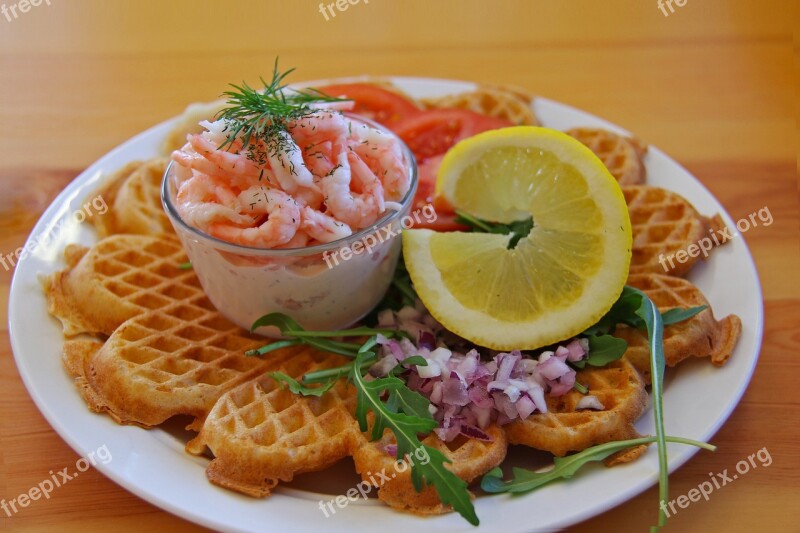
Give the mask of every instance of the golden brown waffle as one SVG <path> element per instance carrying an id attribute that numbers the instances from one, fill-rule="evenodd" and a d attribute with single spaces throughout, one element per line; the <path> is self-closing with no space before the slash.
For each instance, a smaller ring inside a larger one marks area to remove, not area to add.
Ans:
<path id="1" fill-rule="evenodd" d="M 664 348 L 666 364 L 672 367 L 689 357 L 708 358 L 714 365 L 721 366 L 730 358 L 741 332 L 741 321 L 737 315 L 729 315 L 720 320 L 716 320 L 710 307 L 688 320 L 664 327 Z M 686 308 L 710 304 L 700 290 L 687 280 L 665 275 L 643 274 L 629 276 L 628 284 L 645 292 L 658 307 L 663 312 L 673 308 Z M 623 326 L 616 330 L 615 335 L 625 339 L 630 344 L 625 357 L 634 365 L 649 383 L 650 375 L 649 350 L 645 333 Z"/>
<path id="2" fill-rule="evenodd" d="M 434 98 L 423 99 L 418 102 L 425 108 L 450 108 L 463 109 L 489 116 L 506 119 L 517 125 L 540 125 L 531 107 L 532 97 L 520 90 L 500 87 L 481 86 L 474 91 Z"/>
<path id="3" fill-rule="evenodd" d="M 644 184 L 646 177 L 646 169 L 642 159 L 647 150 L 647 145 L 642 143 L 635 138 L 622 136 L 607 130 L 596 128 L 574 128 L 565 132 L 585 145 L 597 155 L 622 186 Z"/>
<path id="4" fill-rule="evenodd" d="M 296 474 L 320 470 L 349 455 L 360 435 L 357 423 L 351 414 L 355 408 L 355 390 L 342 380 L 320 397 L 304 397 L 296 395 L 281 386 L 268 376 L 247 382 L 222 396 L 207 417 L 198 436 L 187 445 L 187 452 L 198 454 L 208 447 L 215 457 L 207 469 L 207 477 L 215 484 L 255 497 L 265 497 L 279 481 L 291 481 Z M 270 371 L 279 371 L 296 378 L 310 371 L 339 366 L 346 362 L 346 358 L 309 349 L 286 351 L 286 356 L 275 365 L 272 353 L 265 357 L 265 361 L 270 361 Z"/>
<path id="5" fill-rule="evenodd" d="M 48 311 L 62 322 L 64 334 L 70 336 L 85 333 L 111 335 L 118 326 L 134 316 L 178 302 L 192 302 L 205 297 L 196 276 L 192 270 L 182 270 L 178 267 L 188 260 L 177 238 L 164 236 L 154 237 L 135 235 L 115 235 L 100 241 L 90 249 L 74 245 L 69 245 L 65 251 L 68 268 L 45 279 L 45 290 L 48 300 Z"/>
<path id="6" fill-rule="evenodd" d="M 225 100 L 218 100 L 212 102 L 194 103 L 190 104 L 176 121 L 174 125 L 167 135 L 162 143 L 161 150 L 162 155 L 169 156 L 173 151 L 181 148 L 187 141 L 187 135 L 196 133 L 200 133 L 204 130 L 198 123 L 204 120 L 213 121 L 215 116 L 226 104 Z"/>
<path id="7" fill-rule="evenodd" d="M 434 487 L 428 486 L 417 493 L 411 480 L 410 468 L 395 468 L 396 461 L 395 456 L 387 453 L 386 447 L 395 443 L 393 435 L 387 430 L 382 439 L 370 443 L 362 436 L 362 443 L 353 454 L 356 469 L 364 481 L 378 487 L 378 498 L 394 508 L 419 514 L 439 514 L 452 510 L 442 504 Z M 501 463 L 506 455 L 508 443 L 504 431 L 496 426 L 491 426 L 485 431 L 493 440 L 489 442 L 472 439 L 459 438 L 445 445 L 433 432 L 422 440 L 423 444 L 441 452 L 452 462 L 445 466 L 460 478 L 469 483 Z M 410 461 L 426 461 L 425 456 L 406 456 L 406 467 Z M 379 473 L 385 474 L 389 479 L 382 478 Z"/>
<path id="8" fill-rule="evenodd" d="M 119 233 L 154 235 L 173 232 L 172 226 L 161 204 L 161 183 L 169 160 L 165 158 L 156 158 L 143 162 L 137 162 L 126 165 L 115 173 L 98 193 L 103 197 L 110 208 L 106 213 L 91 218 L 101 237 Z"/>
<path id="9" fill-rule="evenodd" d="M 724 238 L 720 238 L 724 224 L 719 214 L 710 219 L 700 215 L 689 202 L 676 193 L 660 188 L 644 186 L 629 186 L 622 189 L 627 203 L 632 225 L 633 245 L 630 269 L 630 274 L 651 273 L 683 276 L 688 273 L 697 261 L 704 257 L 699 247 L 706 244 L 706 250 L 710 253 L 718 244 L 724 244 Z"/>
<path id="10" fill-rule="evenodd" d="M 245 356 L 243 351 L 263 345 L 264 339 L 251 336 L 222 317 L 203 295 L 138 315 L 122 324 L 104 344 L 81 340 L 67 342 L 64 351 L 64 365 L 75 379 L 80 392 L 92 410 L 107 413 L 119 423 L 152 427 L 176 415 L 188 415 L 203 419 L 219 397 L 227 390 L 261 375 L 289 354 L 275 354 L 267 360 Z"/>
<path id="11" fill-rule="evenodd" d="M 570 452 L 582 450 L 591 446 L 615 440 L 634 438 L 638 436 L 633 424 L 646 409 L 648 398 L 642 379 L 634 367 L 624 359 L 600 368 L 588 367 L 577 372 L 577 381 L 589 388 L 589 394 L 593 395 L 605 406 L 603 411 L 577 410 L 577 404 L 584 395 L 574 390 L 560 397 L 547 396 L 548 413 L 536 413 L 523 421 L 515 421 L 504 427 L 510 444 L 520 444 L 552 453 L 557 456 L 563 456 Z"/>

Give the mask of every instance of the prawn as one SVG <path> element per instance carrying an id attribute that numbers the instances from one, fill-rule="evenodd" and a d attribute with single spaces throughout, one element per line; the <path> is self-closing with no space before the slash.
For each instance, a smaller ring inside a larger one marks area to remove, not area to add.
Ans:
<path id="1" fill-rule="evenodd" d="M 322 140 L 329 140 L 336 139 L 341 141 L 348 137 L 354 128 L 356 123 L 348 119 L 340 113 L 328 111 L 316 111 L 294 121 L 289 127 L 289 132 L 298 145 L 306 144 L 311 141 L 319 142 Z"/>
<path id="2" fill-rule="evenodd" d="M 346 224 L 328 215 L 312 208 L 306 206 L 301 209 L 301 220 L 300 229 L 305 232 L 308 236 L 320 242 L 325 243 L 333 241 L 350 236 L 353 230 Z"/>
<path id="3" fill-rule="evenodd" d="M 209 233 L 218 238 L 234 243 L 256 247 L 273 248 L 287 243 L 294 238 L 301 221 L 299 204 L 290 196 L 284 192 L 277 189 L 260 186 L 254 186 L 238 194 L 237 202 L 241 210 L 250 214 L 248 226 L 258 224 L 254 227 L 242 227 L 236 224 L 224 223 L 212 224 L 209 228 Z"/>
<path id="4" fill-rule="evenodd" d="M 303 159 L 303 153 L 288 132 L 281 131 L 276 134 L 281 137 L 282 148 L 278 150 L 268 150 L 267 156 L 271 167 L 283 190 L 293 195 L 299 186 L 312 189 L 316 188 L 312 176 Z"/>
<path id="5" fill-rule="evenodd" d="M 306 247 L 311 240 L 311 238 L 306 232 L 299 228 L 293 238 L 286 243 L 275 248 L 280 249 L 302 248 Z"/>
<path id="6" fill-rule="evenodd" d="M 238 209 L 238 196 L 228 187 L 225 182 L 205 174 L 197 173 L 180 184 L 179 190 L 176 196 L 176 201 L 182 215 L 190 225 L 201 228 L 205 228 L 214 223 L 224 221 L 235 224 L 246 224 L 252 220 L 248 217 L 241 215 Z"/>
<path id="7" fill-rule="evenodd" d="M 274 168 L 260 166 L 250 159 L 243 153 L 238 153 L 219 148 L 202 134 L 196 134 L 188 137 L 189 144 L 194 154 L 183 149 L 177 153 L 177 159 L 180 159 L 179 163 L 210 175 L 222 175 L 235 186 L 243 190 L 257 184 L 265 178 L 268 185 L 273 185 Z"/>
<path id="8" fill-rule="evenodd" d="M 324 200 L 321 192 L 317 187 L 311 188 L 299 187 L 293 196 L 301 205 L 310 207 L 313 209 L 321 209 Z"/>
<path id="9" fill-rule="evenodd" d="M 374 128 L 362 123 L 353 123 L 353 127 L 362 141 L 354 146 L 353 150 L 368 163 L 370 168 L 381 180 L 386 193 L 386 201 L 400 201 L 407 193 L 410 187 L 410 177 L 407 171 L 407 165 L 400 144 L 389 136 Z"/>
<path id="10" fill-rule="evenodd" d="M 374 223 L 385 210 L 384 193 L 383 187 L 380 181 L 364 162 L 353 152 L 343 148 L 338 157 L 339 165 L 332 170 L 330 174 L 324 177 L 321 182 L 323 192 L 327 206 L 332 216 L 354 228 L 361 229 Z M 355 191 L 353 185 L 357 188 L 360 192 Z"/>

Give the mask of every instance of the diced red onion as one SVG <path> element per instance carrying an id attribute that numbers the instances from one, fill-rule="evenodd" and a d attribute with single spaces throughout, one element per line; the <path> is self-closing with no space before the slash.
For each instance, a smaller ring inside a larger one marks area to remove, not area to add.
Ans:
<path id="1" fill-rule="evenodd" d="M 389 354 L 383 357 L 369 368 L 369 373 L 376 377 L 384 377 L 399 363 L 393 354 Z"/>
<path id="2" fill-rule="evenodd" d="M 438 405 L 442 405 L 443 401 L 443 383 L 440 381 L 436 381 L 431 383 L 433 383 L 429 398 L 432 403 Z"/>
<path id="3" fill-rule="evenodd" d="M 418 346 L 421 348 L 425 348 L 429 350 L 434 350 L 436 347 L 436 341 L 435 337 L 433 333 L 429 331 L 421 331 L 419 335 Z"/>
<path id="4" fill-rule="evenodd" d="M 549 358 L 545 361 L 537 366 L 537 371 L 548 380 L 556 380 L 570 371 L 570 367 L 557 356 Z"/>
<path id="5" fill-rule="evenodd" d="M 520 351 L 499 353 L 487 362 L 481 361 L 480 354 L 465 341 L 447 331 L 418 303 L 417 307 L 406 307 L 396 312 L 382 312 L 378 317 L 380 327 L 395 327 L 410 334 L 417 341 L 417 345 L 405 338 L 394 340 L 378 335 L 378 342 L 382 347 L 382 358 L 369 370 L 372 375 L 384 375 L 398 363 L 411 356 L 417 355 L 426 358 L 427 366 L 413 365 L 407 379 L 407 386 L 427 397 L 431 402 L 429 409 L 439 426 L 435 431 L 446 442 L 460 434 L 477 439 L 491 439 L 484 429 L 492 423 L 502 425 L 517 419 L 525 419 L 537 412 L 547 413 L 545 394 L 556 396 L 568 393 L 574 387 L 576 372 L 566 363 L 580 361 L 588 355 L 588 339 L 573 339 L 565 345 L 556 346 L 554 350 L 542 352 L 537 358 L 523 357 Z M 602 405 L 596 397 L 586 396 L 579 401 L 579 408 L 602 409 Z M 467 352 L 454 352 L 444 346 L 444 342 Z"/>
<path id="6" fill-rule="evenodd" d="M 492 441 L 492 438 L 486 433 L 477 427 L 470 425 L 461 425 L 460 430 L 461 434 L 467 437 L 484 441 Z"/>
<path id="7" fill-rule="evenodd" d="M 395 444 L 386 444 L 384 448 L 385 452 L 389 455 L 393 457 L 396 457 L 397 453 L 397 445 Z"/>
<path id="8" fill-rule="evenodd" d="M 588 352 L 588 339 L 573 339 L 566 347 L 569 353 L 567 357 L 568 361 L 572 362 L 576 362 L 582 360 Z M 585 347 L 582 341 L 585 341 L 586 345 Z"/>
<path id="9" fill-rule="evenodd" d="M 450 379 L 444 382 L 442 397 L 442 402 L 445 404 L 450 404 L 460 406 L 464 406 L 468 404 L 470 400 L 469 400 L 466 388 L 466 384 L 453 372 Z"/>
<path id="10" fill-rule="evenodd" d="M 596 396 L 592 395 L 586 395 L 581 398 L 575 408 L 579 410 L 584 409 L 599 410 L 603 410 L 606 408 L 604 406 Z"/>
<path id="11" fill-rule="evenodd" d="M 526 395 L 522 395 L 516 403 L 517 412 L 520 419 L 523 420 L 529 417 L 536 409 L 536 405 L 530 397 Z"/>
<path id="12" fill-rule="evenodd" d="M 573 388 L 575 382 L 576 374 L 575 370 L 569 369 L 568 372 L 555 381 L 551 381 L 549 393 L 554 396 L 560 396 L 565 394 Z"/>

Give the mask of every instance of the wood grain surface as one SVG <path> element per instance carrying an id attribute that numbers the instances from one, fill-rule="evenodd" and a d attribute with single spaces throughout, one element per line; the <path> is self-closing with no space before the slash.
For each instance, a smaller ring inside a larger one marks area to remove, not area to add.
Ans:
<path id="1" fill-rule="evenodd" d="M 797 0 L 689 0 L 665 17 L 654 0 L 437 0 L 362 0 L 326 22 L 315 0 L 252 1 L 44 0 L 22 12 L 23 1 L 5 0 L 18 17 L 0 15 L 0 251 L 6 255 L 22 245 L 39 215 L 71 179 L 105 152 L 144 129 L 180 112 L 188 102 L 214 99 L 229 81 L 254 81 L 270 69 L 275 56 L 300 70 L 294 80 L 362 74 L 427 76 L 519 85 L 544 96 L 582 108 L 622 125 L 676 158 L 706 185 L 736 219 L 768 205 L 775 223 L 749 231 L 745 238 L 755 258 L 764 289 L 766 325 L 760 361 L 744 399 L 712 441 L 720 450 L 714 454 L 700 453 L 671 477 L 671 493 L 678 496 L 764 446 L 774 461 L 671 518 L 667 531 L 800 531 L 800 402 L 796 394 L 800 335 L 800 213 L 798 207 L 798 75 L 800 68 Z M 0 268 L 0 293 L 3 335 L 0 339 L 0 498 L 11 499 L 38 483 L 51 470 L 73 464 L 78 457 L 43 419 L 22 384 L 9 345 L 6 310 L 12 272 Z M 45 500 L 36 501 L 10 518 L 0 510 L 0 529 L 19 531 L 186 531 L 200 529 L 137 498 L 92 469 Z M 657 493 L 655 487 L 612 510 L 574 527 L 570 531 L 645 531 L 655 517 Z M 537 514 L 546 509 L 531 509 L 531 530 Z"/>

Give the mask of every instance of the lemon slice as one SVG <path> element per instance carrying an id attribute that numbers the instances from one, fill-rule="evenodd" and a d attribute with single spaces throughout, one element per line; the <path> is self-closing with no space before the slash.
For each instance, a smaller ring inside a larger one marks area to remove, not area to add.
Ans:
<path id="1" fill-rule="evenodd" d="M 598 321 L 618 298 L 626 281 L 631 254 L 631 231 L 627 208 L 620 187 L 603 164 L 588 148 L 565 134 L 545 128 L 522 126 L 489 131 L 456 144 L 444 157 L 435 188 L 453 206 L 483 220 L 506 223 L 533 218 L 533 229 L 512 246 L 511 235 L 469 232 L 439 233 L 424 229 L 403 231 L 404 259 L 416 289 L 425 306 L 446 328 L 477 344 L 496 350 L 533 349 L 573 337 Z"/>

